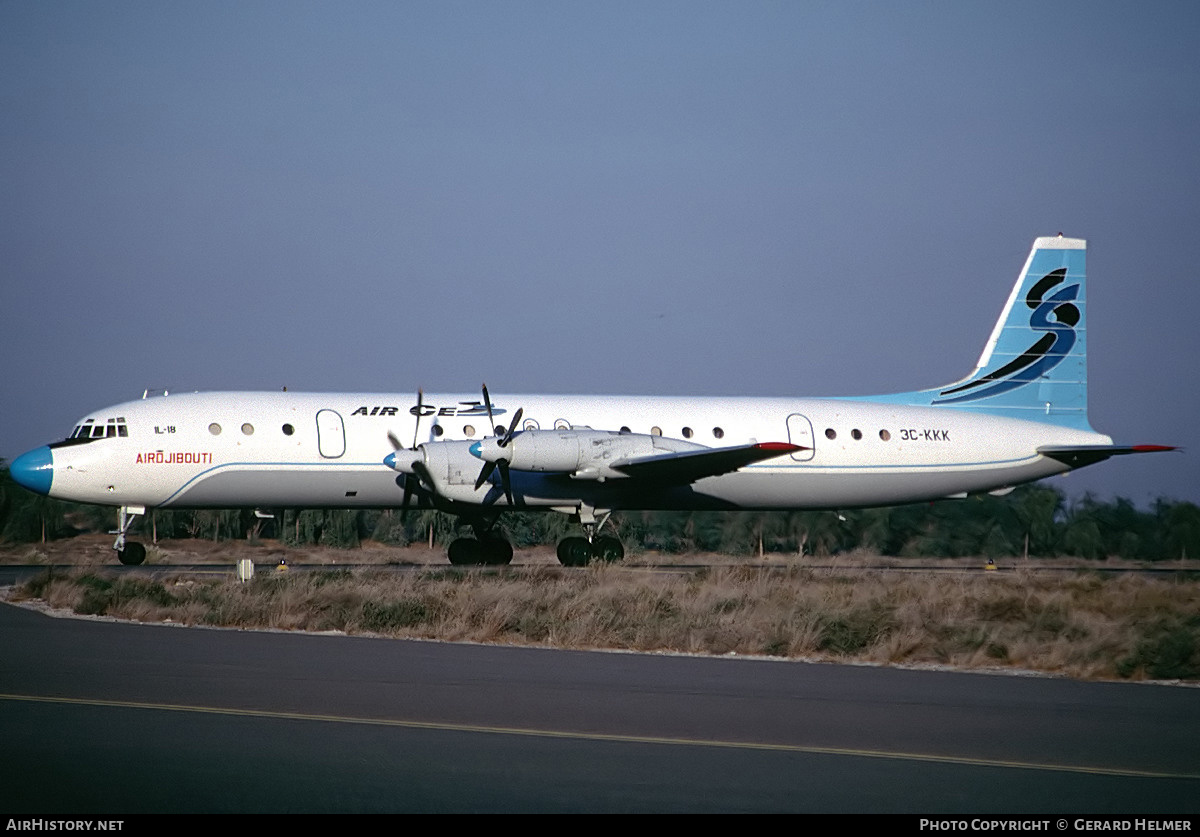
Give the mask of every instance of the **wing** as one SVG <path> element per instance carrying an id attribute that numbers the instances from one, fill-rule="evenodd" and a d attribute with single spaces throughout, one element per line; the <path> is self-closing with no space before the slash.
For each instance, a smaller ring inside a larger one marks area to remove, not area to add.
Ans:
<path id="1" fill-rule="evenodd" d="M 614 463 L 609 466 L 612 470 L 640 480 L 678 484 L 686 484 L 705 478 L 729 473 L 747 465 L 805 449 L 795 444 L 772 442 L 722 448 L 669 453 L 632 459 Z"/>
<path id="2" fill-rule="evenodd" d="M 532 429 L 515 433 L 503 439 L 489 438 L 469 444 L 469 454 L 485 463 L 475 484 L 476 490 L 494 474 L 493 466 L 499 466 L 502 484 L 508 485 L 508 472 L 533 472 L 575 480 L 633 479 L 669 484 L 684 485 L 700 479 L 728 473 L 750 464 L 802 450 L 800 446 L 779 442 L 760 443 L 713 449 L 692 442 L 653 435 L 598 430 L 582 427 L 548 430 Z M 428 458 L 436 445 L 427 444 L 420 447 Z M 440 442 L 441 446 L 458 444 L 454 442 Z M 393 461 L 400 464 L 396 454 Z"/>

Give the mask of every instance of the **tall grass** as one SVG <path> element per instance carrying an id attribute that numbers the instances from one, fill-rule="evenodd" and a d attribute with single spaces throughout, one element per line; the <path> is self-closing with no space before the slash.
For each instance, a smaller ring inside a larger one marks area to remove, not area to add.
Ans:
<path id="1" fill-rule="evenodd" d="M 336 570 L 260 576 L 248 584 L 202 577 L 158 581 L 87 571 L 38 577 L 13 595 L 80 612 L 147 621 L 175 621 L 187 624 L 375 634 L 448 640 L 716 654 L 732 654 L 967 667 L 1016 667 L 1090 678 L 1141 678 L 1200 679 L 1200 581 L 1128 575 L 1112 578 L 1091 574 L 886 574 L 875 570 L 718 567 L 689 574 L 637 572 L 604 565 L 576 571 L 546 565 L 498 572 L 447 570 L 402 573 Z"/>

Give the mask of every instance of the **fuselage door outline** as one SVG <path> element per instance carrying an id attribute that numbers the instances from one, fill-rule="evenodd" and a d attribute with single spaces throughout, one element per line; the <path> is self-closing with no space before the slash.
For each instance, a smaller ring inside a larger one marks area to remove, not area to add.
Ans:
<path id="1" fill-rule="evenodd" d="M 318 436 L 318 448 L 322 457 L 329 458 L 338 458 L 345 454 L 346 445 L 344 425 L 341 415 L 332 409 L 322 409 L 317 412 L 316 417 Z"/>
<path id="2" fill-rule="evenodd" d="M 811 422 L 804 415 L 792 413 L 787 418 L 788 440 L 791 444 L 798 445 L 802 449 L 790 454 L 793 461 L 809 461 L 813 458 L 815 451 L 815 442 Z"/>

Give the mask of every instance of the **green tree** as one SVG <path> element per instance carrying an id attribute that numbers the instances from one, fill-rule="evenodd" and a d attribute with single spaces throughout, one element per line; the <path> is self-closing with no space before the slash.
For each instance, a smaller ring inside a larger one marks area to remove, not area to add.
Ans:
<path id="1" fill-rule="evenodd" d="M 1163 553 L 1158 557 L 1183 559 L 1200 557 L 1200 506 L 1190 502 L 1167 502 L 1160 499 L 1155 505 L 1154 515 L 1163 533 Z"/>
<path id="2" fill-rule="evenodd" d="M 1057 553 L 1060 534 L 1060 523 L 1065 503 L 1062 493 L 1055 488 L 1036 484 L 1019 487 L 1008 497 L 1018 529 L 1009 536 L 1012 541 L 1021 545 L 1020 553 L 1039 556 L 1051 556 Z"/>

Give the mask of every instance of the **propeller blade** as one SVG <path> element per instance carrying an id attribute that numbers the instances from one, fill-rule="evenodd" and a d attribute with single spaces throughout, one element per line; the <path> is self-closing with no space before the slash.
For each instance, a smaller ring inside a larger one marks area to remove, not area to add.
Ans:
<path id="1" fill-rule="evenodd" d="M 401 520 L 405 520 L 412 495 L 433 490 L 433 483 L 430 472 L 422 459 L 417 459 L 411 463 L 411 473 L 406 473 L 404 477 L 404 491 L 402 500 Z"/>
<path id="2" fill-rule="evenodd" d="M 488 480 L 496 466 L 496 462 L 485 462 L 478 477 L 474 487 L 477 490 Z"/>
<path id="3" fill-rule="evenodd" d="M 412 475 L 404 475 L 404 489 L 402 498 L 400 518 L 402 523 L 406 521 L 410 499 L 413 493 L 412 479 Z"/>
<path id="4" fill-rule="evenodd" d="M 387 437 L 394 450 L 397 451 L 403 449 L 403 445 L 392 431 L 388 431 Z"/>
<path id="5" fill-rule="evenodd" d="M 507 460 L 499 460 L 498 463 L 503 487 L 508 504 L 511 508 L 514 504 L 508 465 Z"/>
<path id="6" fill-rule="evenodd" d="M 431 474 L 428 469 L 423 460 L 418 460 L 412 464 L 413 470 L 419 479 L 423 488 L 428 487 L 431 491 L 433 488 L 433 480 Z"/>
<path id="7" fill-rule="evenodd" d="M 502 487 L 510 507 L 514 505 L 509 469 L 508 464 L 506 460 L 501 459 L 494 462 L 485 462 L 484 466 L 475 485 L 477 491 L 489 478 L 498 466 L 500 474 Z"/>
<path id="8" fill-rule="evenodd" d="M 519 428 L 520 421 L 523 414 L 523 408 L 519 408 L 514 416 L 512 421 L 505 434 L 498 442 L 499 447 L 503 448 L 507 446 L 511 440 L 514 434 Z"/>
<path id="9" fill-rule="evenodd" d="M 414 426 L 414 437 L 412 449 L 416 450 L 419 439 L 419 427 L 420 421 L 423 411 L 423 390 L 418 387 L 418 396 L 416 408 L 416 420 Z"/>
<path id="10" fill-rule="evenodd" d="M 492 405 L 486 384 L 487 383 L 482 383 L 482 392 L 486 408 L 489 421 L 489 434 L 495 433 L 495 425 Z"/>

